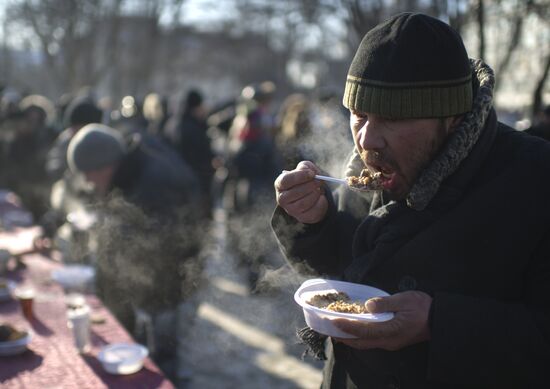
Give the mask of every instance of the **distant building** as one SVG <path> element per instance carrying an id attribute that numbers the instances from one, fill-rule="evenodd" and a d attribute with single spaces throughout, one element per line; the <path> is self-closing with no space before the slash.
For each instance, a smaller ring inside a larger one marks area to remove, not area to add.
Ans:
<path id="1" fill-rule="evenodd" d="M 180 96 L 190 87 L 199 87 L 207 98 L 219 101 L 235 97 L 246 84 L 267 79 L 273 80 L 281 86 L 289 82 L 286 75 L 286 59 L 284 55 L 270 50 L 264 37 L 250 34 L 237 37 L 224 32 L 201 32 L 188 27 L 182 27 L 166 30 L 161 29 L 154 18 L 127 16 L 119 19 L 115 62 L 97 87 L 99 95 L 112 95 L 115 102 L 128 93 L 141 98 L 151 91 L 170 96 Z"/>

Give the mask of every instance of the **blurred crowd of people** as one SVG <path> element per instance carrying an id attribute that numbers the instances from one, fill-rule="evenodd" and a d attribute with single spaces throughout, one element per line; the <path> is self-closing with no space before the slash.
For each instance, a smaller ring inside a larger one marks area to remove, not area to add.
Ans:
<path id="1" fill-rule="evenodd" d="M 247 86 L 233 100 L 210 107 L 199 89 L 189 89 L 174 110 L 166 97 L 152 93 L 141 99 L 126 95 L 118 106 L 105 98 L 99 98 L 88 87 L 73 95 L 63 95 L 55 102 L 42 95 L 24 95 L 10 87 L 2 88 L 0 103 L 0 188 L 9 189 L 18 195 L 37 223 L 43 227 L 43 237 L 36 243 L 59 250 L 65 263 L 85 263 L 96 268 L 95 291 L 124 326 L 140 341 L 147 344 L 155 360 L 173 381 L 186 380 L 189 374 L 185 361 L 186 328 L 191 328 L 198 304 L 194 296 L 203 279 L 204 255 L 201 251 L 206 241 L 215 208 L 223 208 L 227 215 L 228 246 L 247 275 L 251 292 L 262 292 L 262 275 L 283 264 L 269 226 L 274 199 L 273 180 L 284 169 L 292 169 L 298 161 L 311 158 L 324 162 L 328 171 L 339 168 L 342 157 L 328 151 L 336 144 L 351 144 L 346 118 L 338 99 L 330 95 L 311 98 L 298 94 L 279 96 L 274 83 L 266 81 Z M 325 130 L 324 142 L 311 140 Z"/>

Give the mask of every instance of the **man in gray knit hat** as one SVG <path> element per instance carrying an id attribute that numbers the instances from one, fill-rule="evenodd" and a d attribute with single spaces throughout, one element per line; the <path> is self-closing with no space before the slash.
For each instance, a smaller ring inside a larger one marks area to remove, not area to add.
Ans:
<path id="1" fill-rule="evenodd" d="M 98 200 L 95 205 L 99 214 L 95 239 L 98 243 L 96 287 L 98 294 L 123 325 L 140 341 L 147 344 L 153 358 L 171 379 L 176 380 L 188 373 L 183 358 L 186 350 L 181 348 L 194 317 L 196 303 L 191 297 L 200 283 L 202 265 L 199 253 L 204 215 L 200 214 L 199 184 L 194 174 L 180 157 L 158 141 L 136 135 L 125 139 L 118 130 L 100 124 L 89 124 L 81 129 L 72 139 L 69 145 L 67 157 L 70 170 L 81 173 L 93 184 Z"/>
<path id="2" fill-rule="evenodd" d="M 459 35 L 445 23 L 426 15 L 407 13 L 394 16 L 366 33 L 348 71 L 343 103 L 350 112 L 350 123 L 355 145 L 345 175 L 358 177 L 364 168 L 379 176 L 372 191 L 356 192 L 342 186 L 333 192 L 314 176 L 323 172 L 311 161 L 300 162 L 294 171 L 284 172 L 274 181 L 278 204 L 271 223 L 289 263 L 309 274 L 373 286 L 389 292 L 390 296 L 369 299 L 364 306 L 371 313 L 394 312 L 393 319 L 383 322 L 336 320 L 336 326 L 353 337 L 344 339 L 329 338 L 325 349 L 315 349 L 324 338 L 310 330 L 300 331 L 319 357 L 328 354 L 322 388 L 507 388 L 544 387 L 550 379 L 550 246 L 550 182 L 542 178 L 550 175 L 550 145 L 514 130 L 497 121 L 492 101 L 494 78 L 492 70 L 480 60 L 470 60 Z"/>
<path id="3" fill-rule="evenodd" d="M 74 136 L 69 145 L 67 154 L 68 164 L 71 170 L 77 172 L 81 172 L 85 175 L 86 179 L 92 183 L 97 193 L 101 195 L 106 195 L 117 167 L 126 154 L 126 145 L 121 134 L 117 131 L 107 126 L 100 124 L 89 124 L 83 128 Z"/>

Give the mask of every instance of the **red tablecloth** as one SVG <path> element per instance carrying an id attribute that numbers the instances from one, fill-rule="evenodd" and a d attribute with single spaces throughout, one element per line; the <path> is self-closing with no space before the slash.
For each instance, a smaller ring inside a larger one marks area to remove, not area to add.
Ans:
<path id="1" fill-rule="evenodd" d="M 35 318 L 29 322 L 22 317 L 17 300 L 0 302 L 0 322 L 7 322 L 18 328 L 31 328 L 35 334 L 26 352 L 16 356 L 0 356 L 0 387 L 5 388 L 117 388 L 173 388 L 172 384 L 149 358 L 145 362 L 143 369 L 136 373 L 125 376 L 112 375 L 104 371 L 96 357 L 101 347 L 109 343 L 126 342 L 133 342 L 131 337 L 95 295 L 86 296 L 94 316 L 104 318 L 104 323 L 91 325 L 92 351 L 87 355 L 80 355 L 75 348 L 71 331 L 67 326 L 66 309 L 63 289 L 51 280 L 50 274 L 59 264 L 39 254 L 32 254 L 24 257 L 26 269 L 8 272 L 8 278 L 19 283 L 32 285 L 37 292 L 34 304 Z M 10 233 L 0 233 L 0 248 L 7 248 L 16 253 L 15 248 L 23 250 L 29 248 L 28 243 L 33 234 L 26 228 Z"/>

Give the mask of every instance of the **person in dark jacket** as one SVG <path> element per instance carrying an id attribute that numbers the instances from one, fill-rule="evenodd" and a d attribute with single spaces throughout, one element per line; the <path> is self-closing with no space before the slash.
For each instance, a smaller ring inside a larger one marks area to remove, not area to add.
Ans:
<path id="1" fill-rule="evenodd" d="M 181 116 L 170 123 L 171 127 L 168 130 L 168 135 L 177 151 L 194 172 L 199 180 L 201 191 L 201 200 L 204 211 L 210 214 L 212 210 L 212 197 L 211 192 L 212 182 L 215 170 L 213 166 L 214 155 L 211 144 L 211 140 L 207 133 L 208 127 L 206 121 L 206 111 L 203 101 L 202 95 L 199 91 L 192 89 L 187 94 Z"/>
<path id="2" fill-rule="evenodd" d="M 550 175 L 550 147 L 546 142 L 514 130 L 497 121 L 492 101 L 494 78 L 492 70 L 480 60 L 469 60 L 460 36 L 445 23 L 423 14 L 402 13 L 391 18 L 366 33 L 348 71 L 343 103 L 350 111 L 355 146 L 345 175 L 356 176 L 365 167 L 382 174 L 380 190 L 358 194 L 342 186 L 333 194 L 313 176 L 321 170 L 311 162 L 300 162 L 295 170 L 282 173 L 275 182 L 278 206 L 271 222 L 287 259 L 304 272 L 377 287 L 390 293 L 389 297 L 374 298 L 365 303 L 368 312 L 394 312 L 394 318 L 385 322 L 335 321 L 339 328 L 356 339 L 328 339 L 323 388 L 521 388 L 546 386 L 550 378 L 547 367 L 550 361 L 550 212 L 550 183 L 542 177 Z"/>
<path id="3" fill-rule="evenodd" d="M 95 227 L 98 250 L 96 286 L 98 294 L 117 317 L 137 338 L 147 343 L 154 359 L 171 378 L 178 379 L 176 355 L 180 350 L 177 343 L 182 343 L 192 322 L 194 310 L 187 303 L 200 284 L 202 265 L 199 257 L 201 226 L 204 218 L 200 212 L 198 182 L 192 171 L 177 155 L 160 141 L 142 140 L 140 134 L 134 134 L 127 140 L 116 130 L 100 124 L 89 124 L 81 129 L 72 139 L 68 148 L 68 164 L 72 171 L 83 173 L 98 195 L 99 221 Z"/>
<path id="4" fill-rule="evenodd" d="M 4 161 L 0 161 L 1 169 L 5 170 L 7 180 L 6 185 L 20 197 L 25 207 L 33 214 L 34 220 L 39 220 L 48 210 L 48 196 L 51 183 L 47 177 L 44 168 L 47 152 L 56 135 L 50 124 L 54 113 L 53 103 L 43 95 L 30 95 L 22 99 L 19 105 L 21 115 L 10 130 L 11 134 L 5 148 L 6 157 Z"/>

